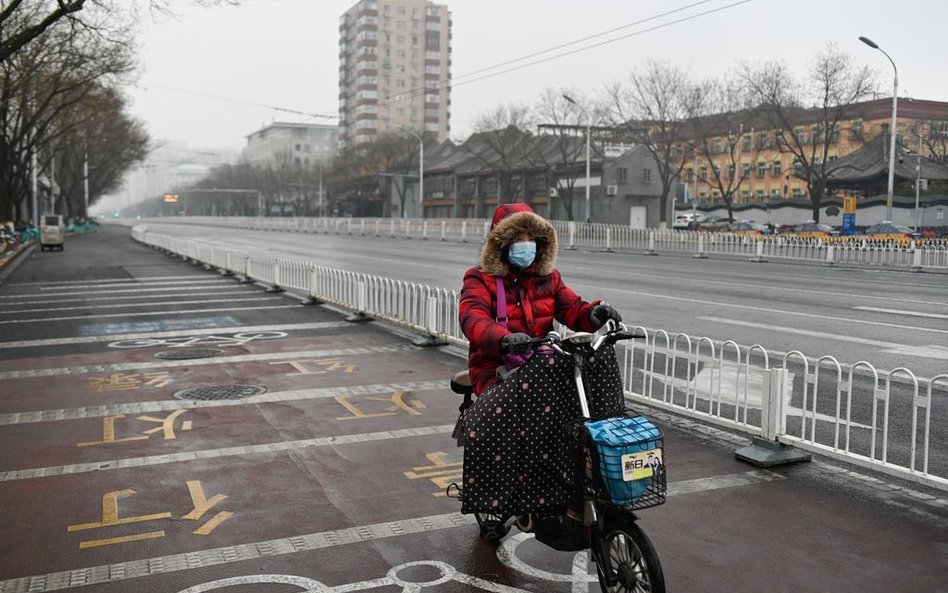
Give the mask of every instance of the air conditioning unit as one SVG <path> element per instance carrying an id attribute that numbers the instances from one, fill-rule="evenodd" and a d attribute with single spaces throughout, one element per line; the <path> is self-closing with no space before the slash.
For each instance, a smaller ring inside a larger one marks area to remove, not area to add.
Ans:
<path id="1" fill-rule="evenodd" d="M 557 188 L 553 187 L 552 187 L 550 188 L 549 189 L 549 197 L 554 198 L 558 197 L 558 192 Z"/>
<path id="2" fill-rule="evenodd" d="M 618 191 L 618 186 L 616 185 L 607 185 L 606 188 L 606 195 L 609 196 L 613 196 L 617 195 Z"/>

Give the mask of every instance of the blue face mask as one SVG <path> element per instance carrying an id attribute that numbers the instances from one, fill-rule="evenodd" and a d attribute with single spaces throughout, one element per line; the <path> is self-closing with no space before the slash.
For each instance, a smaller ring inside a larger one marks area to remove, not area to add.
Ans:
<path id="1" fill-rule="evenodd" d="M 536 256 L 536 243 L 531 241 L 513 243 L 510 247 L 508 253 L 508 259 L 509 263 L 521 270 L 525 269 L 533 263 Z"/>

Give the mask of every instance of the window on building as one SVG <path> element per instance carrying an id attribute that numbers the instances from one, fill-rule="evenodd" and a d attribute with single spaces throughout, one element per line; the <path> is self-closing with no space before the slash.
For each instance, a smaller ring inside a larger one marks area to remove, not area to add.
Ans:
<path id="1" fill-rule="evenodd" d="M 712 164 L 712 169 L 714 177 L 716 180 L 720 179 L 721 169 L 720 171 L 720 166 L 716 164 L 714 164 L 713 166 Z"/>
<path id="2" fill-rule="evenodd" d="M 404 6 L 397 6 L 396 9 L 397 14 L 402 15 L 406 14 L 406 7 Z"/>
<path id="3" fill-rule="evenodd" d="M 689 182 L 693 182 L 694 180 L 694 173 L 695 175 L 694 169 L 690 168 L 686 170 L 686 181 Z"/>
<path id="4" fill-rule="evenodd" d="M 838 142 L 840 137 L 840 128 L 838 123 L 833 125 L 833 128 L 830 135 L 830 141 L 834 143 Z"/>
<path id="5" fill-rule="evenodd" d="M 741 190 L 741 197 L 742 201 L 746 202 L 749 201 L 751 194 L 750 190 Z"/>
<path id="6" fill-rule="evenodd" d="M 727 174 L 727 178 L 732 180 L 736 171 L 736 166 L 733 162 L 728 164 Z"/>
<path id="7" fill-rule="evenodd" d="M 743 163 L 742 166 L 742 178 L 746 178 L 750 176 L 751 167 L 751 163 Z"/>
<path id="8" fill-rule="evenodd" d="M 707 167 L 700 167 L 699 170 L 699 179 L 703 181 L 707 180 Z"/>
<path id="9" fill-rule="evenodd" d="M 295 144 L 294 149 L 296 151 L 300 151 L 301 149 L 301 145 L 299 144 Z"/>
<path id="10" fill-rule="evenodd" d="M 617 167 L 617 184 L 626 184 L 628 181 L 628 168 L 624 167 Z M 693 174 L 693 170 L 688 170 L 689 174 Z"/>
<path id="11" fill-rule="evenodd" d="M 398 58 L 403 59 L 407 58 L 406 57 L 406 51 L 404 50 L 397 50 L 396 54 Z"/>
<path id="12" fill-rule="evenodd" d="M 742 137 L 742 149 L 749 152 L 752 148 L 752 137 L 749 135 L 747 135 Z"/>
<path id="13" fill-rule="evenodd" d="M 396 42 L 399 44 L 405 44 L 406 40 L 405 36 L 403 35 L 398 35 L 396 38 Z"/>
<path id="14" fill-rule="evenodd" d="M 643 168 L 642 181 L 643 184 L 650 184 L 652 175 L 652 168 Z"/>
<path id="15" fill-rule="evenodd" d="M 765 176 L 769 165 L 765 162 L 757 162 L 757 177 L 761 178 Z"/>
<path id="16" fill-rule="evenodd" d="M 758 133 L 757 148 L 762 150 L 768 148 L 769 143 L 768 140 L 768 136 L 766 132 Z"/>
<path id="17" fill-rule="evenodd" d="M 782 162 L 779 160 L 774 160 L 772 164 L 772 172 L 773 176 L 779 177 L 782 173 Z"/>
<path id="18" fill-rule="evenodd" d="M 405 30 L 405 21 L 399 19 L 396 23 L 396 29 L 399 30 Z"/>

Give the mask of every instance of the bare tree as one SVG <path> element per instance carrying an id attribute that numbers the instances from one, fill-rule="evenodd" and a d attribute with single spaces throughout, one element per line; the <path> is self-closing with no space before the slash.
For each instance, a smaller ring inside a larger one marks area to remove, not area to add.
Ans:
<path id="1" fill-rule="evenodd" d="M 795 161 L 794 173 L 805 181 L 812 207 L 813 220 L 819 221 L 821 204 L 825 195 L 828 179 L 834 169 L 830 160 L 830 148 L 838 141 L 842 124 L 858 115 L 854 105 L 867 99 L 875 88 L 875 76 L 870 68 L 857 66 L 850 56 L 842 52 L 834 44 L 829 44 L 815 57 L 807 75 L 802 79 L 795 78 L 784 64 L 772 62 L 757 66 L 746 65 L 742 67 L 741 75 L 760 107 L 760 113 L 776 132 L 780 152 L 792 154 Z"/>
<path id="2" fill-rule="evenodd" d="M 405 215 L 406 188 L 404 183 L 395 183 L 396 178 L 417 178 L 417 166 L 419 154 L 419 146 L 415 138 L 402 133 L 391 132 L 381 134 L 373 141 L 350 146 L 336 157 L 329 173 L 330 187 L 332 192 L 337 198 L 346 193 L 353 194 L 378 194 L 386 205 L 382 214 L 391 215 L 387 207 L 391 200 L 392 191 L 396 192 L 399 201 L 401 216 Z M 424 135 L 425 143 L 427 146 L 434 139 L 429 135 Z"/>
<path id="3" fill-rule="evenodd" d="M 65 130 L 52 150 L 55 166 L 51 168 L 62 193 L 63 203 L 62 213 L 68 216 L 88 216 L 85 207 L 85 185 L 87 180 L 89 204 L 94 204 L 102 195 L 119 188 L 124 172 L 145 157 L 147 152 L 148 136 L 142 123 L 130 117 L 126 112 L 124 99 L 114 90 L 100 89 L 88 96 L 74 108 L 60 115 L 63 120 Z"/>
<path id="4" fill-rule="evenodd" d="M 582 164 L 585 160 L 585 125 L 594 123 L 583 119 L 589 115 L 577 106 L 589 103 L 574 89 L 550 89 L 543 90 L 535 109 L 537 120 L 541 123 L 534 149 L 528 153 L 527 158 L 536 167 L 544 170 L 551 187 L 557 189 L 553 196 L 561 205 L 566 213 L 568 220 L 575 220 L 576 216 L 575 208 L 577 200 L 575 194 L 577 180 L 583 173 Z"/>
<path id="5" fill-rule="evenodd" d="M 705 184 L 725 202 L 729 218 L 733 220 L 733 201 L 742 184 L 750 178 L 752 170 L 757 167 L 757 160 L 763 146 L 754 136 L 755 119 L 760 119 L 750 108 L 749 96 L 741 82 L 731 76 L 721 80 L 710 79 L 693 86 L 687 96 L 685 105 L 688 116 L 688 131 L 693 143 L 694 163 L 702 165 L 703 175 L 696 169 L 692 174 L 698 176 L 698 182 Z"/>
<path id="6" fill-rule="evenodd" d="M 70 21 L 48 30 L 42 39 L 23 47 L 0 64 L 0 217 L 27 218 L 19 206 L 28 195 L 32 155 L 36 155 L 40 169 L 46 169 L 51 162 L 60 140 L 93 116 L 93 110 L 79 108 L 89 97 L 110 87 L 129 73 L 133 65 L 130 42 L 118 34 L 103 36 L 101 31 Z"/>
<path id="7" fill-rule="evenodd" d="M 525 181 L 524 168 L 528 154 L 533 147 L 532 134 L 528 131 L 534 127 L 534 115 L 529 105 L 508 104 L 499 106 L 484 113 L 477 119 L 473 128 L 475 132 L 462 146 L 483 165 L 495 173 L 498 181 L 498 204 L 512 201 L 523 194 Z"/>
<path id="8" fill-rule="evenodd" d="M 660 218 L 661 223 L 668 223 L 668 198 L 678 180 L 689 155 L 680 151 L 687 127 L 685 101 L 689 87 L 689 77 L 683 70 L 666 62 L 649 60 L 639 69 L 631 73 L 628 85 L 617 83 L 607 88 L 606 99 L 613 123 L 625 127 L 630 135 L 648 149 L 655 161 L 661 183 Z"/>
<path id="9" fill-rule="evenodd" d="M 69 20 L 88 26 L 100 27 L 101 23 L 93 24 L 80 13 L 84 11 L 97 10 L 102 13 L 112 14 L 137 8 L 136 3 L 123 0 L 116 2 L 109 0 L 9 0 L 0 9 L 0 63 L 19 51 L 32 41 L 63 22 Z M 159 12 L 168 12 L 172 10 L 173 0 L 151 0 L 147 4 L 148 9 Z M 226 4 L 238 4 L 240 0 L 193 0 L 194 4 L 203 5 Z"/>

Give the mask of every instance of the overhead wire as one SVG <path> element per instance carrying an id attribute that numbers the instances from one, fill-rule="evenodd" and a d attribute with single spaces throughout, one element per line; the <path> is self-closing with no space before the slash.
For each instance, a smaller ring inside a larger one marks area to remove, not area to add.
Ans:
<path id="1" fill-rule="evenodd" d="M 685 11 L 716 1 L 717 0 L 702 0 L 642 19 L 538 51 L 469 72 L 438 83 L 434 87 L 422 86 L 415 87 L 394 95 L 389 93 L 378 105 L 387 105 L 401 102 L 405 99 L 425 94 L 429 91 L 449 87 L 454 87 L 484 80 L 526 68 L 545 63 L 682 23 L 752 2 L 753 0 L 739 0 L 726 5 L 716 7 L 616 37 L 522 64 L 517 63 L 608 35 Z M 321 114 L 256 102 L 147 82 L 144 87 L 153 87 L 223 101 L 247 105 L 284 113 L 304 116 L 311 119 L 338 119 L 338 114 Z M 490 71 L 513 64 L 518 65 L 495 72 Z M 482 76 L 475 75 L 490 72 Z"/>

